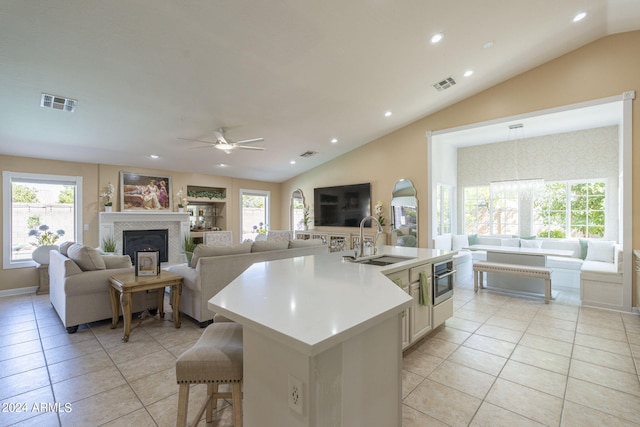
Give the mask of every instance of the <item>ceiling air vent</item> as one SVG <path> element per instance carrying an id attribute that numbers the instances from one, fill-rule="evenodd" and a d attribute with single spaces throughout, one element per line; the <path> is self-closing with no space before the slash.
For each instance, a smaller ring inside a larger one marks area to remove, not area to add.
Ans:
<path id="1" fill-rule="evenodd" d="M 442 91 L 449 88 L 457 83 L 456 82 L 452 77 L 451 77 L 449 77 L 433 85 L 438 91 Z"/>
<path id="2" fill-rule="evenodd" d="M 314 151 L 307 151 L 299 155 L 302 157 L 306 157 L 305 158 L 313 156 L 319 153 L 316 152 Z"/>
<path id="3" fill-rule="evenodd" d="M 74 112 L 77 101 L 75 100 L 57 96 L 44 93 L 42 93 L 41 98 L 41 107 L 57 110 L 69 112 Z"/>

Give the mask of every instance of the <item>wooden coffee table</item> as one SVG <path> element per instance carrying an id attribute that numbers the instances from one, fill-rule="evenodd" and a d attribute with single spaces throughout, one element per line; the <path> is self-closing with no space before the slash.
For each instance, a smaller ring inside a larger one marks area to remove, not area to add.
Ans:
<path id="1" fill-rule="evenodd" d="M 131 329 L 131 319 L 132 321 L 131 305 L 132 293 L 136 292 L 159 289 L 158 302 L 158 309 L 160 318 L 164 318 L 164 288 L 167 286 L 171 287 L 171 303 L 173 307 L 173 320 L 176 328 L 180 328 L 181 324 L 179 318 L 179 304 L 182 282 L 182 277 L 176 274 L 163 270 L 158 276 L 136 276 L 135 273 L 130 273 L 111 276 L 109 279 L 110 285 L 109 289 L 112 309 L 112 322 L 111 329 L 115 329 L 118 321 L 120 305 L 122 308 L 124 327 L 124 334 L 122 338 L 124 342 L 128 342 Z M 118 293 L 120 293 L 120 304 L 118 304 Z"/>

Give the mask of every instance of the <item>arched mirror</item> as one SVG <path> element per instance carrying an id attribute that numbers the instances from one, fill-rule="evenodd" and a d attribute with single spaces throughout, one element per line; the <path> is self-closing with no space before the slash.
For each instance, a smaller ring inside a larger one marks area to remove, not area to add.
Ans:
<path id="1" fill-rule="evenodd" d="M 417 194 L 412 182 L 407 179 L 401 179 L 396 183 L 392 194 L 391 207 L 392 222 L 391 227 L 391 245 L 397 246 L 418 247 L 418 225 L 417 221 L 418 213 L 418 203 L 416 195 Z"/>
<path id="2" fill-rule="evenodd" d="M 303 193 L 301 189 L 297 189 L 292 192 L 290 208 L 290 218 L 291 230 L 295 232 L 297 230 L 305 230 L 305 202 Z"/>

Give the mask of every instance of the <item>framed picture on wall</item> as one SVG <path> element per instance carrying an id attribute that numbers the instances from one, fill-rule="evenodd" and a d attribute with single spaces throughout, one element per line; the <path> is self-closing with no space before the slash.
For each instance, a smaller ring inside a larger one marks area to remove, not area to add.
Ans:
<path id="1" fill-rule="evenodd" d="M 160 262 L 159 251 L 137 251 L 135 258 L 135 272 L 137 276 L 158 276 L 160 269 Z"/>
<path id="2" fill-rule="evenodd" d="M 137 173 L 125 172 L 121 172 L 120 177 L 121 211 L 173 211 L 171 192 L 171 178 L 167 176 L 147 175 Z"/>

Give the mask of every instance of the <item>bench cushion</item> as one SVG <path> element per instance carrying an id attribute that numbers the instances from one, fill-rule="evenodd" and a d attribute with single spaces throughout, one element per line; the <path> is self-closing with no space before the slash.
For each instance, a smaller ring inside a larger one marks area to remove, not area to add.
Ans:
<path id="1" fill-rule="evenodd" d="M 610 262 L 604 262 L 584 260 L 581 270 L 583 272 L 604 273 L 615 274 L 619 274 L 618 269 L 618 265 L 614 263 Z"/>

